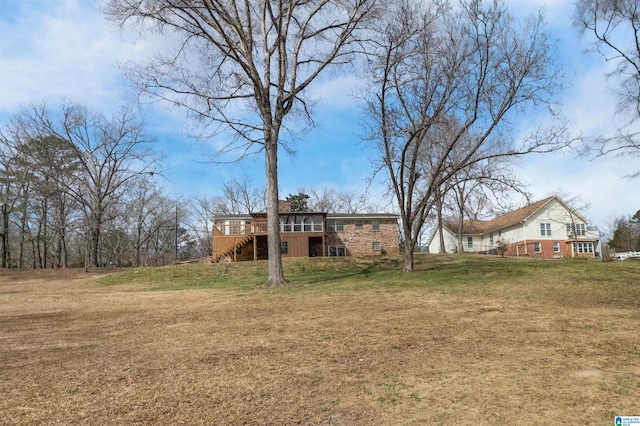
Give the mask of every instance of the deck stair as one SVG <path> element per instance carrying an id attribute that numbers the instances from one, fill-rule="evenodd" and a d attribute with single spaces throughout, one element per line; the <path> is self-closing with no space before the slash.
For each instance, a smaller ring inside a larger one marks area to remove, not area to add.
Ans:
<path id="1" fill-rule="evenodd" d="M 236 250 L 253 239 L 255 234 L 251 233 L 247 235 L 243 239 L 239 241 L 234 245 L 221 254 L 215 258 L 214 263 L 218 263 L 219 262 L 224 258 L 226 257 L 233 258 L 233 255 Z"/>

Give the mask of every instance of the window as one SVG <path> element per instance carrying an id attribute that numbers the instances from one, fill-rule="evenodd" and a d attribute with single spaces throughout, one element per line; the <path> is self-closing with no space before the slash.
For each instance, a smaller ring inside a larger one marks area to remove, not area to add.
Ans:
<path id="1" fill-rule="evenodd" d="M 372 249 L 375 251 L 380 251 L 381 249 L 381 243 L 377 241 L 373 241 L 375 242 L 372 242 Z"/>
<path id="2" fill-rule="evenodd" d="M 582 223 L 578 223 L 572 224 L 573 223 L 568 223 L 567 225 L 566 223 L 566 228 L 567 234 L 572 235 L 581 236 L 585 236 L 586 234 L 586 225 Z"/>
<path id="3" fill-rule="evenodd" d="M 489 237 L 489 241 L 490 245 L 493 245 L 494 243 L 494 235 L 492 232 Z"/>
<path id="4" fill-rule="evenodd" d="M 283 254 L 288 254 L 288 242 L 286 241 L 281 241 L 280 246 L 280 253 Z"/>
<path id="5" fill-rule="evenodd" d="M 293 228 L 294 232 L 302 232 L 303 230 L 303 217 L 299 216 L 295 216 L 293 217 L 294 221 L 294 225 Z"/>
<path id="6" fill-rule="evenodd" d="M 467 239 L 467 247 L 469 248 L 473 248 L 473 237 L 469 236 Z"/>
<path id="7" fill-rule="evenodd" d="M 365 225 L 364 224 L 363 220 L 356 220 L 355 223 L 355 227 L 357 228 L 361 228 Z"/>
<path id="8" fill-rule="evenodd" d="M 540 223 L 540 235 L 543 236 L 551 236 L 551 223 Z"/>
<path id="9" fill-rule="evenodd" d="M 537 253 L 541 253 L 541 243 L 539 242 L 534 242 L 534 252 Z"/>
<path id="10" fill-rule="evenodd" d="M 586 225 L 582 223 L 578 223 L 577 225 L 576 223 L 576 231 L 577 235 L 584 236 L 585 236 L 586 232 Z"/>
<path id="11" fill-rule="evenodd" d="M 309 216 L 297 215 L 282 215 L 280 218 L 280 232 L 322 232 L 323 228 L 323 220 L 321 216 L 313 215 Z"/>
<path id="12" fill-rule="evenodd" d="M 593 253 L 593 243 L 591 242 L 579 242 L 578 244 L 574 243 L 574 250 L 578 253 Z"/>
<path id="13" fill-rule="evenodd" d="M 379 231 L 380 229 L 380 221 L 378 220 L 373 220 L 372 223 L 372 230 L 375 231 Z"/>
<path id="14" fill-rule="evenodd" d="M 560 251 L 560 243 L 558 242 L 553 242 L 553 247 L 554 253 L 559 253 Z"/>
<path id="15" fill-rule="evenodd" d="M 304 218 L 304 228 L 305 232 L 322 232 L 323 228 L 323 221 L 321 216 L 309 216 Z"/>
<path id="16" fill-rule="evenodd" d="M 281 216 L 279 220 L 280 220 L 280 228 L 281 232 L 293 232 L 293 223 L 291 223 L 293 218 L 290 216 Z"/>
<path id="17" fill-rule="evenodd" d="M 344 229 L 344 221 L 342 220 L 328 220 L 327 223 L 327 230 L 328 232 L 332 232 L 343 231 Z"/>
<path id="18" fill-rule="evenodd" d="M 244 221 L 242 220 L 227 220 L 225 223 L 225 229 L 224 234 L 227 235 L 233 235 L 244 234 Z"/>
<path id="19" fill-rule="evenodd" d="M 328 246 L 328 256 L 331 257 L 342 257 L 346 256 L 346 250 L 344 246 L 338 245 L 334 245 L 332 246 Z"/>

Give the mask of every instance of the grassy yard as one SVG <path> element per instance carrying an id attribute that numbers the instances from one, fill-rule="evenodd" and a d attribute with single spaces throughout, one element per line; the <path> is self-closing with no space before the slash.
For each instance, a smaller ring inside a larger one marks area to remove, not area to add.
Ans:
<path id="1" fill-rule="evenodd" d="M 212 265 L 190 265 L 86 273 L 79 271 L 0 271 L 0 424 L 120 424 L 411 425 L 517 425 L 613 425 L 614 415 L 640 415 L 640 261 L 603 262 L 571 260 L 551 261 L 492 257 L 419 255 L 414 274 L 404 274 L 400 257 L 285 260 L 285 272 L 290 285 L 274 289 L 261 288 L 267 270 L 264 262 Z"/>

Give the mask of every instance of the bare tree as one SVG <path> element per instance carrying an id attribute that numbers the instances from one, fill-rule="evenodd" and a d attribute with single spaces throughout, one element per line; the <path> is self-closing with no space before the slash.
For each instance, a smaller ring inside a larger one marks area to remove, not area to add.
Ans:
<path id="1" fill-rule="evenodd" d="M 326 186 L 320 188 L 312 187 L 307 189 L 303 187 L 298 189 L 298 194 L 309 194 L 308 206 L 311 211 L 334 213 L 345 213 L 352 214 L 361 213 L 365 211 L 373 210 L 373 207 L 369 205 L 369 195 L 366 193 L 360 194 L 354 191 L 337 191 L 333 188 Z"/>
<path id="2" fill-rule="evenodd" d="M 529 200 L 530 196 L 525 189 L 525 185 L 516 178 L 512 170 L 512 156 L 499 156 L 486 159 L 480 162 L 470 164 L 469 166 L 460 170 L 451 180 L 448 192 L 444 195 L 452 201 L 448 204 L 454 207 L 456 217 L 458 221 L 458 230 L 457 234 L 459 251 L 464 252 L 463 231 L 465 218 L 471 221 L 481 220 L 487 216 L 501 210 L 505 210 L 505 202 L 512 193 L 517 193 Z"/>
<path id="3" fill-rule="evenodd" d="M 128 76 L 143 93 L 185 108 L 205 126 L 223 126 L 233 133 L 232 146 L 240 149 L 241 156 L 264 149 L 267 193 L 269 271 L 265 286 L 285 284 L 280 251 L 277 162 L 281 131 L 285 128 L 285 118 L 297 111 L 310 120 L 308 101 L 304 96 L 307 88 L 327 67 L 348 62 L 361 45 L 359 30 L 374 11 L 376 0 L 293 0 L 276 2 L 267 0 L 111 0 L 106 12 L 110 19 L 119 24 L 138 24 L 142 31 L 154 27 L 158 32 L 171 31 L 172 37 L 180 37 L 179 49 L 165 56 L 158 56 L 144 64 L 129 68 Z"/>
<path id="4" fill-rule="evenodd" d="M 434 6 L 427 10 L 423 4 L 403 0 L 387 14 L 389 18 L 379 30 L 379 47 L 371 64 L 376 93 L 369 98 L 369 114 L 372 125 L 371 139 L 377 143 L 381 153 L 380 170 L 387 170 L 390 190 L 395 195 L 400 211 L 404 236 L 404 271 L 413 271 L 413 254 L 422 228 L 437 198 L 436 194 L 451 184 L 459 171 L 490 158 L 548 152 L 566 145 L 564 127 L 539 129 L 526 139 L 517 143 L 510 138 L 509 116 L 531 105 L 551 105 L 551 97 L 559 86 L 559 76 L 553 60 L 553 49 L 544 31 L 544 22 L 541 14 L 518 21 L 508 14 L 502 1 L 462 0 L 457 7 Z M 462 145 L 467 149 L 455 149 Z"/>
<path id="5" fill-rule="evenodd" d="M 338 193 L 338 199 L 340 211 L 349 214 L 354 214 L 361 213 L 367 209 L 368 203 L 368 194 L 359 194 L 353 191 L 343 191 Z"/>
<path id="6" fill-rule="evenodd" d="M 69 222 L 72 214 L 76 208 L 76 204 L 67 191 L 78 171 L 79 163 L 74 151 L 67 141 L 55 136 L 43 136 L 21 141 L 22 125 L 14 129 L 16 138 L 19 142 L 17 148 L 20 154 L 18 164 L 29 178 L 33 195 L 32 200 L 39 200 L 41 214 L 36 239 L 39 245 L 41 240 L 43 245 L 41 266 L 45 269 L 48 264 L 47 260 L 51 253 L 56 267 L 66 267 L 68 263 L 67 233 L 69 229 Z M 49 247 L 49 241 L 55 247 L 52 251 Z M 51 225 L 49 230 L 49 221 Z"/>
<path id="7" fill-rule="evenodd" d="M 191 207 L 189 216 L 187 220 L 187 225 L 191 233 L 197 240 L 200 251 L 200 257 L 210 256 L 213 252 L 212 233 L 213 217 L 220 214 L 224 214 L 217 209 L 221 204 L 220 197 L 209 197 L 201 195 L 193 198 L 190 203 Z"/>
<path id="8" fill-rule="evenodd" d="M 159 210 L 176 204 L 168 201 L 162 194 L 162 191 L 149 175 L 140 175 L 133 179 L 130 191 L 128 191 L 128 201 L 125 210 L 125 216 L 129 225 L 128 230 L 132 247 L 132 266 L 141 266 L 146 265 L 146 256 L 145 249 L 148 245 L 151 237 L 151 226 Z"/>
<path id="9" fill-rule="evenodd" d="M 241 181 L 234 179 L 229 182 L 225 182 L 222 187 L 224 196 L 223 201 L 224 204 L 220 205 L 221 213 L 226 215 L 235 214 L 245 214 L 257 211 L 264 211 L 265 205 L 265 195 L 264 191 L 253 187 L 250 179 L 246 178 Z"/>
<path id="10" fill-rule="evenodd" d="M 25 180 L 17 178 L 15 163 L 17 159 L 17 155 L 14 146 L 13 140 L 9 139 L 4 133 L 0 133 L 0 139 L 2 143 L 0 146 L 0 199 L 1 205 L 0 236 L 1 240 L 0 247 L 0 267 L 5 268 L 9 267 L 10 261 L 10 226 L 10 215 L 14 208 L 21 192 L 19 185 Z"/>
<path id="11" fill-rule="evenodd" d="M 112 117 L 106 117 L 99 113 L 92 112 L 82 105 L 63 103 L 58 113 L 53 113 L 44 105 L 34 105 L 22 109 L 15 117 L 16 126 L 32 138 L 47 135 L 56 140 L 65 141 L 77 164 L 77 171 L 66 185 L 65 192 L 78 202 L 83 210 L 88 231 L 87 238 L 89 259 L 88 263 L 96 267 L 100 262 L 100 245 L 102 228 L 105 223 L 113 219 L 120 213 L 117 207 L 129 181 L 138 176 L 157 172 L 157 162 L 153 153 L 146 149 L 146 145 L 154 140 L 145 132 L 143 123 L 132 111 L 124 108 L 114 113 Z"/>
<path id="12" fill-rule="evenodd" d="M 311 211 L 334 213 L 339 212 L 339 206 L 338 195 L 335 189 L 327 186 L 324 186 L 320 188 L 316 188 L 312 187 L 308 189 L 302 188 L 298 190 L 301 193 L 309 194 L 310 198 L 309 203 Z"/>
<path id="13" fill-rule="evenodd" d="M 618 113 L 624 115 L 632 111 L 629 124 L 626 128 L 618 131 L 616 135 L 609 137 L 600 137 L 596 139 L 598 155 L 603 155 L 611 153 L 622 155 L 632 154 L 636 156 L 640 155 L 640 133 L 630 125 L 640 120 L 640 3 L 636 0 L 578 0 L 575 5 L 575 24 L 582 32 L 591 34 L 595 39 L 595 50 L 602 55 L 607 62 L 612 61 L 616 64 L 616 70 L 609 75 L 620 79 L 619 87 L 617 91 L 618 99 Z M 640 175 L 640 170 L 633 175 Z"/>

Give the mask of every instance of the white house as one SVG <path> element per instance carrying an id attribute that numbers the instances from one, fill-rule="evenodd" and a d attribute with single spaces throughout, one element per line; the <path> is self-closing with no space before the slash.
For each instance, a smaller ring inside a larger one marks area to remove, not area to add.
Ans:
<path id="1" fill-rule="evenodd" d="M 497 247 L 501 241 L 507 248 L 504 254 L 511 256 L 530 256 L 548 258 L 573 257 L 596 257 L 601 252 L 599 232 L 589 230 L 586 219 L 557 196 L 553 196 L 490 220 L 482 221 L 443 222 L 444 252 L 467 252 L 497 254 Z M 429 253 L 440 253 L 440 232 L 437 228 L 429 240 L 428 245 Z M 461 233 L 462 245 L 458 237 Z"/>

